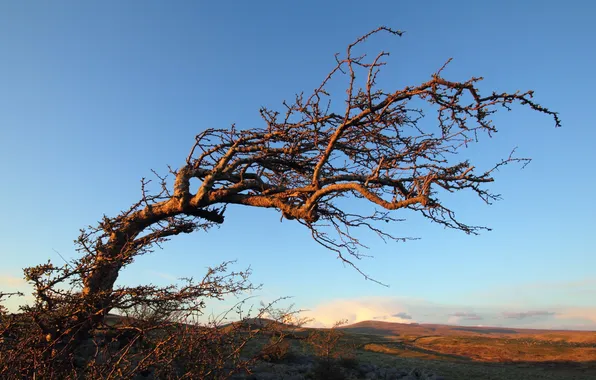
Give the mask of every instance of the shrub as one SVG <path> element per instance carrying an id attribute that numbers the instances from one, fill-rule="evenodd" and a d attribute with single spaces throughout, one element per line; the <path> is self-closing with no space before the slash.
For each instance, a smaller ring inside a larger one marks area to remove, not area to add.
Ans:
<path id="1" fill-rule="evenodd" d="M 343 380 L 347 379 L 346 374 L 338 364 L 337 360 L 327 360 L 320 358 L 318 359 L 313 369 L 311 378 L 314 380 Z"/>
<path id="2" fill-rule="evenodd" d="M 270 362 L 280 362 L 289 358 L 291 353 L 290 350 L 290 345 L 288 341 L 283 339 L 283 337 L 272 337 L 268 343 L 264 346 L 259 354 L 259 359 Z"/>
<path id="3" fill-rule="evenodd" d="M 338 363 L 341 367 L 352 370 L 356 370 L 358 367 L 358 361 L 355 355 L 347 355 L 339 358 Z"/>

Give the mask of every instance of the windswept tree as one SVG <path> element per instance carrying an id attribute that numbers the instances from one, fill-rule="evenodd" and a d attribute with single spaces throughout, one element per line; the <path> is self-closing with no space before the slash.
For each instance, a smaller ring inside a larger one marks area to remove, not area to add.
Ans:
<path id="1" fill-rule="evenodd" d="M 31 314 L 51 347 L 75 346 L 89 338 L 112 309 L 124 310 L 145 304 L 174 309 L 208 296 L 218 297 L 248 289 L 245 273 L 232 274 L 234 279 L 223 293 L 217 284 L 228 279 L 213 272 L 202 282 L 181 287 L 158 288 L 151 286 L 115 287 L 119 272 L 137 257 L 151 251 L 155 246 L 177 235 L 208 229 L 225 221 L 227 204 L 276 209 L 284 218 L 302 224 L 315 240 L 350 264 L 359 256 L 358 228 L 370 229 L 385 239 L 399 239 L 388 231 L 403 208 L 419 213 L 429 221 L 472 234 L 483 228 L 466 224 L 441 200 L 441 194 L 468 189 L 483 201 L 489 203 L 497 198 L 488 188 L 495 170 L 503 165 L 526 160 L 509 156 L 487 168 L 477 168 L 472 162 L 460 160 L 457 154 L 462 148 L 498 132 L 491 120 L 492 114 L 518 104 L 552 117 L 556 126 L 561 125 L 557 114 L 535 102 L 532 92 L 484 92 L 477 87 L 482 78 L 473 77 L 463 83 L 443 78 L 443 66 L 425 82 L 398 89 L 383 90 L 376 85 L 388 52 L 369 55 L 357 52 L 368 39 L 379 33 L 401 36 L 401 32 L 382 26 L 359 38 L 342 55 L 336 54 L 336 64 L 319 86 L 309 95 L 300 94 L 277 110 L 261 108 L 262 127 L 207 129 L 198 134 L 183 165 L 160 178 L 161 186 L 157 193 L 147 192 L 147 181 L 142 181 L 142 198 L 117 216 L 103 218 L 96 226 L 82 230 L 77 242 L 82 258 L 60 267 L 49 263 L 25 270 L 26 277 L 35 287 L 36 304 L 23 310 Z M 368 202 L 376 206 L 376 211 L 366 215 L 351 210 L 345 199 Z M 343 79 L 347 86 L 345 94 L 330 94 L 330 82 Z M 70 289 L 59 285 L 71 283 Z"/>

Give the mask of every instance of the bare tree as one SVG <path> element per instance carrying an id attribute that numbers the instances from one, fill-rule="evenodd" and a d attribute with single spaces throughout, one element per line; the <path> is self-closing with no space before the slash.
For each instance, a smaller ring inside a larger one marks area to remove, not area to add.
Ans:
<path id="1" fill-rule="evenodd" d="M 344 55 L 336 54 L 336 65 L 311 95 L 298 94 L 292 102 L 284 102 L 281 112 L 265 108 L 259 110 L 265 126 L 258 128 L 207 129 L 199 133 L 183 165 L 170 171 L 170 177 L 158 177 L 161 185 L 158 193 L 146 191 L 149 181 L 142 180 L 142 198 L 118 216 L 103 218 L 97 225 L 82 230 L 77 242 L 82 258 L 61 267 L 49 263 L 25 270 L 26 277 L 35 287 L 36 305 L 23 309 L 31 315 L 48 343 L 52 341 L 54 356 L 63 345 L 84 341 L 102 324 L 110 310 L 131 308 L 141 304 L 158 305 L 162 309 L 197 308 L 193 303 L 205 297 L 218 297 L 252 288 L 244 273 L 233 273 L 227 277 L 216 271 L 207 275 L 203 281 L 176 288 L 158 288 L 151 286 L 128 288 L 114 286 L 120 271 L 134 260 L 175 235 L 208 229 L 224 222 L 226 205 L 239 205 L 277 209 L 284 218 L 303 224 L 317 242 L 337 253 L 342 260 L 358 269 L 351 260 L 360 257 L 361 244 L 355 233 L 356 228 L 370 229 L 384 239 L 400 239 L 388 232 L 385 223 L 397 220 L 393 212 L 402 209 L 414 210 L 431 221 L 467 233 L 477 233 L 482 227 L 465 224 L 441 199 L 441 193 L 468 189 L 487 204 L 499 198 L 485 187 L 493 180 L 492 173 L 505 164 L 528 161 L 510 156 L 485 169 L 477 169 L 472 162 L 458 160 L 457 152 L 463 147 L 497 131 L 490 117 L 501 107 L 509 110 L 511 105 L 518 104 L 553 117 L 556 127 L 560 125 L 558 114 L 533 102 L 533 91 L 483 94 L 477 87 L 482 78 L 473 77 L 465 82 L 450 81 L 442 76 L 444 65 L 424 83 L 389 91 L 378 88 L 376 80 L 388 54 L 384 51 L 372 56 L 355 52 L 373 35 L 384 32 L 401 37 L 401 32 L 380 26 L 348 46 Z M 350 210 L 342 199 L 364 200 L 378 208 L 367 216 Z M 326 91 L 332 81 L 344 79 L 347 86 L 345 98 L 335 99 Z M 423 116 L 433 112 L 435 117 L 431 123 Z M 221 281 L 228 283 L 228 288 L 217 287 Z M 198 180 L 198 185 L 191 187 L 191 180 Z M 168 186 L 171 177 L 174 187 Z"/>

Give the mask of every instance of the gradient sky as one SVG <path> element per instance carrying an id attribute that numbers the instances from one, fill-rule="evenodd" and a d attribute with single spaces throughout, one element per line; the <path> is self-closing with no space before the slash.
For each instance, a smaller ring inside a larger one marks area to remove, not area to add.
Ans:
<path id="1" fill-rule="evenodd" d="M 519 108 L 494 117 L 500 133 L 492 140 L 484 139 L 472 154 L 481 162 L 496 161 L 518 146 L 518 155 L 534 158 L 527 168 L 508 167 L 497 173 L 493 191 L 502 194 L 504 200 L 490 207 L 467 194 L 458 194 L 450 203 L 464 222 L 489 226 L 494 230 L 474 237 L 433 225 L 410 214 L 395 214 L 409 220 L 389 227 L 396 235 L 417 237 L 421 240 L 389 245 L 365 233 L 364 240 L 374 258 L 361 261 L 361 269 L 391 286 L 385 288 L 364 279 L 310 239 L 309 232 L 293 221 L 281 221 L 276 211 L 231 208 L 222 227 L 177 238 L 160 250 L 139 259 L 119 276 L 119 284 L 155 283 L 163 286 L 178 277 L 202 275 L 206 267 L 237 258 L 239 267 L 252 265 L 254 282 L 265 284 L 257 296 L 267 300 L 282 296 L 294 296 L 293 302 L 325 325 L 335 318 L 364 319 L 535 327 L 596 329 L 596 281 L 595 228 L 596 202 L 591 198 L 595 186 L 596 132 L 593 119 L 596 57 L 593 22 L 596 6 L 589 1 L 506 1 L 492 2 L 466 1 L 379 1 L 369 4 L 358 1 L 203 1 L 106 1 L 0 2 L 0 197 L 4 199 L 0 224 L 0 290 L 22 289 L 21 268 L 52 260 L 77 257 L 73 243 L 80 228 L 96 222 L 103 214 L 114 215 L 137 200 L 140 194 L 139 179 L 183 163 L 197 133 L 207 128 L 224 128 L 235 122 L 239 128 L 262 127 L 258 111 L 262 105 L 279 110 L 283 99 L 292 99 L 295 93 L 313 91 L 334 64 L 333 56 L 360 35 L 383 24 L 406 32 L 402 38 L 382 36 L 367 43 L 367 52 L 390 51 L 391 56 L 378 84 L 387 90 L 420 83 L 453 57 L 444 77 L 459 80 L 482 75 L 481 91 L 534 90 L 538 102 L 559 112 L 565 127 L 556 130 L 551 118 Z M 344 89 L 337 89 L 338 105 Z"/>

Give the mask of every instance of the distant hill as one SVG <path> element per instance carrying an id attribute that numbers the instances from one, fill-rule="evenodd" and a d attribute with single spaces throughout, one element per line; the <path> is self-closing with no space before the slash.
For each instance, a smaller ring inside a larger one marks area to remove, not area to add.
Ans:
<path id="1" fill-rule="evenodd" d="M 272 328 L 289 329 L 295 327 L 288 325 L 275 321 L 271 319 L 263 318 L 247 318 L 240 321 L 235 321 L 220 325 L 219 328 L 226 329 L 234 327 L 240 327 L 244 329 L 254 329 L 267 327 L 268 328 Z M 121 324 L 125 325 L 138 320 L 124 316 L 116 314 L 107 314 L 105 320 L 106 324 L 112 326 L 117 324 Z"/>
<path id="2" fill-rule="evenodd" d="M 518 336 L 542 335 L 552 337 L 562 334 L 568 339 L 571 336 L 591 336 L 596 338 L 596 332 L 571 330 L 556 330 L 534 329 L 509 328 L 497 327 L 473 326 L 461 326 L 455 325 L 404 323 L 377 321 L 368 320 L 341 327 L 341 329 L 355 333 L 389 336 L 401 336 L 405 335 L 414 336 L 462 336 L 471 335 L 476 336 L 480 335 L 499 336 Z"/>

